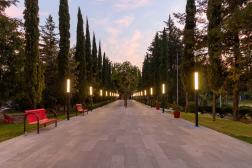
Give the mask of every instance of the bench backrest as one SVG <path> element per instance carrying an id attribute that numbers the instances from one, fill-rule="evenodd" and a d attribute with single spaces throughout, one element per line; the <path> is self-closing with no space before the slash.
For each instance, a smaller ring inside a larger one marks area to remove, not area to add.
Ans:
<path id="1" fill-rule="evenodd" d="M 27 116 L 27 120 L 29 123 L 36 122 L 37 120 L 36 115 L 35 117 L 34 112 L 39 118 L 39 120 L 47 119 L 46 110 L 44 109 L 35 109 L 33 110 L 27 110 L 26 109 L 25 114 L 30 114 L 28 115 Z"/>
<path id="2" fill-rule="evenodd" d="M 83 111 L 83 109 L 82 104 L 76 104 L 76 107 L 77 111 Z"/>

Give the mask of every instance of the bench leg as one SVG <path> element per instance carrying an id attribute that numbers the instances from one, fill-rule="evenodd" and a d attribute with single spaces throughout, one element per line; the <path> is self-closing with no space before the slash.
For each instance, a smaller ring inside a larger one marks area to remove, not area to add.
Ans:
<path id="1" fill-rule="evenodd" d="M 37 124 L 37 134 L 41 133 L 40 132 L 39 127 L 39 121 Z"/>
<path id="2" fill-rule="evenodd" d="M 57 126 L 57 121 L 56 119 L 55 126 L 56 128 Z"/>

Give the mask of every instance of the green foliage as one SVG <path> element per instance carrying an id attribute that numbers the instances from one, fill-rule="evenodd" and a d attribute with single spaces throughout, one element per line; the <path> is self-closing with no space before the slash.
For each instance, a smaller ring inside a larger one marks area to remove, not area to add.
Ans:
<path id="1" fill-rule="evenodd" d="M 102 84 L 102 53 L 101 48 L 101 44 L 99 41 L 99 45 L 98 58 L 98 66 L 97 64 L 98 68 L 97 66 L 98 70 L 97 68 L 98 72 L 97 71 L 98 74 L 98 79 L 97 80 L 99 81 L 99 85 L 101 88 Z"/>
<path id="2" fill-rule="evenodd" d="M 26 43 L 25 48 L 26 61 L 25 64 L 25 79 L 26 83 L 25 85 L 27 103 L 29 104 L 30 108 L 36 108 L 36 107 L 42 100 L 42 94 L 44 87 L 44 77 L 42 68 L 42 64 L 39 58 L 39 21 L 38 15 L 39 9 L 38 4 L 38 0 L 26 0 L 25 2 L 25 6 L 26 8 L 24 12 L 24 16 L 25 22 L 24 24 L 26 33 L 25 34 Z"/>
<path id="3" fill-rule="evenodd" d="M 186 100 L 185 111 L 187 111 L 188 104 L 189 98 L 189 94 L 192 90 L 193 87 L 190 79 L 193 79 L 192 76 L 194 69 L 195 62 L 194 61 L 195 40 L 196 18 L 195 19 L 196 11 L 195 0 L 187 0 L 186 11 L 186 15 L 184 33 L 183 31 L 184 36 L 183 40 L 184 46 L 184 52 L 181 65 L 181 78 L 184 89 L 186 93 Z"/>
<path id="4" fill-rule="evenodd" d="M 208 3 L 208 7 L 207 16 L 209 21 L 208 30 L 208 51 L 209 57 L 208 76 L 210 84 L 210 88 L 212 89 L 213 95 L 212 105 L 213 109 L 212 111 L 213 113 L 213 119 L 215 120 L 216 99 L 216 94 L 218 94 L 223 84 L 223 75 L 224 69 L 222 65 L 221 57 L 222 51 L 222 38 L 221 25 L 222 17 L 221 19 L 222 12 L 221 14 L 222 8 L 222 1 L 220 0 L 209 0 Z"/>
<path id="5" fill-rule="evenodd" d="M 66 84 L 66 80 L 69 75 L 69 60 L 70 40 L 70 31 L 69 33 L 70 27 L 70 16 L 69 11 L 68 0 L 60 0 L 59 13 L 59 31 L 60 37 L 59 48 L 60 48 L 58 56 L 58 85 L 59 87 L 58 92 L 59 98 L 59 102 L 63 103 L 64 101 L 64 96 Z"/>
<path id="6" fill-rule="evenodd" d="M 86 30 L 86 34 L 85 49 L 86 62 L 87 68 L 87 81 L 89 82 L 88 85 L 90 85 L 92 81 L 92 77 L 93 75 L 92 70 L 93 72 L 92 66 L 92 62 L 91 47 L 90 33 L 89 28 L 89 24 L 88 19 L 87 17 Z"/>
<path id="7" fill-rule="evenodd" d="M 93 34 L 92 54 L 92 83 L 95 87 L 96 86 L 98 85 L 98 81 L 97 77 L 98 69 L 97 70 L 98 64 L 97 52 L 97 48 L 95 34 Z"/>
<path id="8" fill-rule="evenodd" d="M 222 6 L 221 8 L 222 1 L 218 0 L 209 0 L 208 3 L 208 13 L 207 11 L 209 23 L 208 28 L 208 44 L 209 64 L 210 62 L 209 71 L 209 77 L 212 90 L 217 93 L 221 87 L 223 82 L 223 74 L 222 76 L 223 71 L 221 58 L 222 48 L 222 42 L 221 21 L 221 14 Z"/>
<path id="9" fill-rule="evenodd" d="M 114 83 L 117 83 L 118 89 L 119 92 L 124 95 L 129 96 L 137 89 L 138 83 L 138 71 L 139 71 L 138 67 L 134 66 L 129 62 L 125 62 L 121 64 L 115 64 L 113 70 L 112 76 L 112 80 L 116 82 Z"/>
<path id="10" fill-rule="evenodd" d="M 244 39 L 249 39 L 251 36 L 251 26 L 249 32 L 246 26 L 244 28 L 244 22 L 245 24 L 244 18 L 248 19 L 252 19 L 250 15 L 242 15 L 251 9 L 251 2 L 248 4 L 248 0 L 234 1 L 228 0 L 224 0 L 225 6 L 223 6 L 225 12 L 223 13 L 224 17 L 223 24 L 224 38 L 223 43 L 224 41 L 224 51 L 227 55 L 226 63 L 229 67 L 228 68 L 228 78 L 231 82 L 232 86 L 233 104 L 233 114 L 234 120 L 239 120 L 239 95 L 241 87 L 242 77 L 244 73 L 244 69 L 249 65 L 251 65 L 250 52 L 248 54 L 248 50 L 251 50 L 251 46 L 244 44 Z M 247 40 L 245 43 L 250 44 Z"/>
<path id="11" fill-rule="evenodd" d="M 40 57 L 43 63 L 43 66 L 45 70 L 44 75 L 45 73 L 45 83 L 44 100 L 44 104 L 47 106 L 55 106 L 55 105 L 57 101 L 57 87 L 58 89 L 57 82 L 57 65 L 54 63 L 57 61 L 58 49 L 58 42 L 57 35 L 55 32 L 56 27 L 52 17 L 50 14 L 49 16 L 46 20 L 46 22 L 45 26 L 42 26 L 42 32 L 41 36 L 42 40 L 41 48 L 41 55 Z"/>
<path id="12" fill-rule="evenodd" d="M 21 28 L 21 22 L 15 19 L 11 19 L 4 15 L 0 17 L 0 54 L 0 66 L 1 64 L 0 71 L 0 105 L 2 101 L 13 100 L 23 97 L 24 89 L 24 66 L 25 62 L 24 47 L 24 42 L 23 33 L 18 30 Z"/>
<path id="13" fill-rule="evenodd" d="M 109 71 L 109 62 L 108 57 L 107 59 L 105 52 L 103 56 L 102 72 L 102 83 L 103 87 L 108 89 L 110 87 L 109 84 L 109 75 L 108 77 Z"/>
<path id="14" fill-rule="evenodd" d="M 86 97 L 87 97 L 87 93 L 86 91 L 88 87 L 87 84 L 87 68 L 86 64 L 85 45 L 85 41 L 83 23 L 83 19 L 80 8 L 79 7 L 78 15 L 77 34 L 77 39 L 75 57 L 75 61 L 77 65 L 76 71 L 75 74 L 77 77 L 77 95 L 78 99 L 80 102 L 84 102 Z"/>
<path id="15" fill-rule="evenodd" d="M 153 86 L 154 90 L 154 95 L 157 96 L 161 94 L 161 87 L 162 83 L 165 83 L 167 87 L 166 86 L 168 100 L 171 104 L 175 100 L 176 94 L 176 90 L 177 76 L 176 78 L 177 70 L 177 61 L 181 60 L 182 50 L 181 33 L 174 23 L 170 16 L 167 22 L 165 22 L 166 26 L 161 33 L 157 33 L 151 45 L 148 50 L 148 52 L 145 57 L 144 64 L 143 62 L 142 77 L 141 83 L 138 89 L 148 89 Z M 179 83 L 180 85 L 180 78 Z"/>

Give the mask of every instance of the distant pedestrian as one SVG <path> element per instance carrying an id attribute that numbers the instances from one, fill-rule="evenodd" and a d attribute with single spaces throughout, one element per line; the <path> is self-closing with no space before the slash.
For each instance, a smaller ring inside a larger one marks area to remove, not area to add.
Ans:
<path id="1" fill-rule="evenodd" d="M 124 107 L 127 108 L 127 95 L 124 95 Z"/>

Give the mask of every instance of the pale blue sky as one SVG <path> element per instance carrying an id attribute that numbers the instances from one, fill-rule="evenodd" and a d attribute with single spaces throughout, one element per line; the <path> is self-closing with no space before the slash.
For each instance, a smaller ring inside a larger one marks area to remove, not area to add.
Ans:
<path id="1" fill-rule="evenodd" d="M 79 5 L 85 18 L 86 14 L 89 18 L 90 30 L 91 32 L 95 31 L 97 40 L 101 40 L 102 44 L 102 49 L 106 52 L 108 57 L 114 62 L 118 62 L 129 61 L 141 68 L 145 53 L 154 36 L 156 31 L 161 30 L 164 26 L 163 21 L 167 20 L 169 14 L 176 12 L 184 12 L 186 3 L 186 0 L 69 0 L 70 13 L 71 17 L 71 46 L 75 45 L 76 39 L 77 10 Z M 40 12 L 40 25 L 43 25 L 46 17 L 51 13 L 57 25 L 58 25 L 58 14 L 59 0 L 39 0 Z M 24 8 L 24 0 L 19 0 L 20 2 L 17 7 L 12 7 L 6 11 L 9 16 L 22 18 L 22 12 Z"/>

